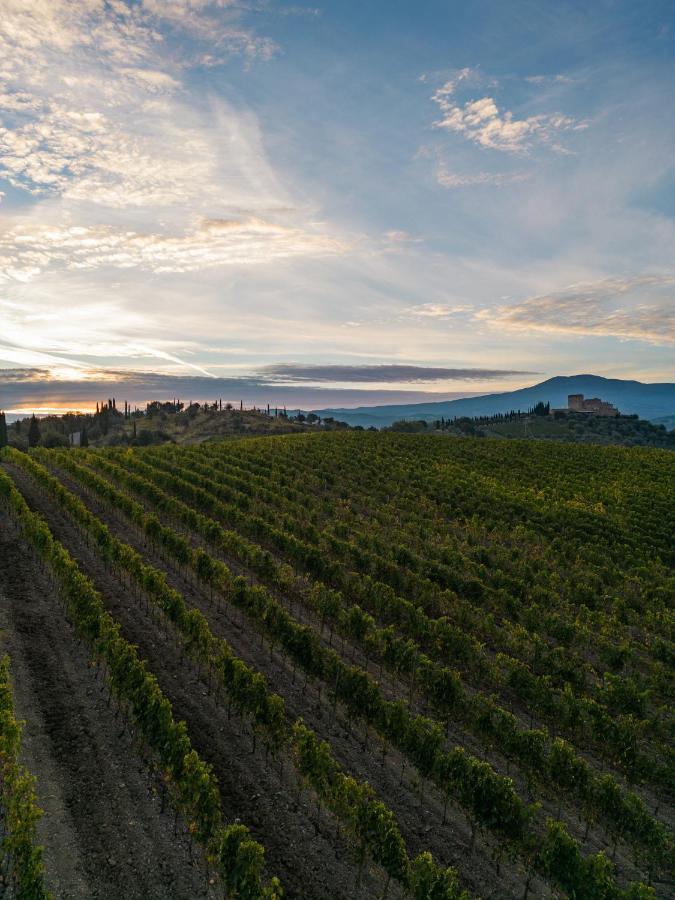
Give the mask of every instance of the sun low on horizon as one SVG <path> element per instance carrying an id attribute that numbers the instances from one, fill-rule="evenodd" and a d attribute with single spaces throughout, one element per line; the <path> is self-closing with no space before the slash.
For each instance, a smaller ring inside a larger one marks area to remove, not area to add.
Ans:
<path id="1" fill-rule="evenodd" d="M 513 390 L 559 375 L 583 373 L 651 382 L 672 382 L 675 339 L 675 77 L 675 16 L 671 3 L 485 2 L 466 5 L 429 0 L 420 4 L 238 2 L 234 0 L 0 0 L 0 409 L 91 409 L 108 385 L 139 404 L 155 396 L 244 396 L 262 404 L 269 396 L 306 406 L 411 401 Z"/>

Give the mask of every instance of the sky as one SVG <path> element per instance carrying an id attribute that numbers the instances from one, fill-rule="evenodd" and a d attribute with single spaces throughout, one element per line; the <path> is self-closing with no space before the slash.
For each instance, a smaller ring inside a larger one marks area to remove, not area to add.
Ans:
<path id="1" fill-rule="evenodd" d="M 172 395 L 306 405 L 359 405 L 515 389 L 555 375 L 585 373 L 655 382 L 672 381 L 675 373 L 675 10 L 672 2 L 546 2 L 542 0 L 461 3 L 446 0 L 285 3 L 267 0 L 0 0 L 0 405 L 8 409 L 87 407 L 110 394 L 137 402 Z"/>

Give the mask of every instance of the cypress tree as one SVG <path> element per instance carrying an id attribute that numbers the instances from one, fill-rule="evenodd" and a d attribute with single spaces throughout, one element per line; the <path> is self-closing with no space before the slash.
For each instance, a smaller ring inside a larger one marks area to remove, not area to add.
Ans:
<path id="1" fill-rule="evenodd" d="M 31 448 L 39 445 L 41 438 L 41 434 L 38 422 L 35 415 L 33 413 L 30 423 L 28 434 L 28 443 Z"/>
<path id="2" fill-rule="evenodd" d="M 89 446 L 89 442 L 86 427 L 83 427 L 81 431 L 80 438 L 80 446 L 85 448 Z"/>
<path id="3" fill-rule="evenodd" d="M 7 446 L 8 442 L 8 436 L 6 420 L 4 412 L 0 412 L 0 448 Z"/>

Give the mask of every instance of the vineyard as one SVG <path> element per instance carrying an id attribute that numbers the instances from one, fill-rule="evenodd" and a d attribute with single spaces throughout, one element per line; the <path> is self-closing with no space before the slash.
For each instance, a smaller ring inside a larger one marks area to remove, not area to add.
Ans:
<path id="1" fill-rule="evenodd" d="M 638 900 L 673 896 L 673 600 L 675 596 L 675 465 L 667 450 L 348 431 L 290 435 L 179 447 L 1 450 L 0 462 L 0 896 L 12 898 L 411 898 L 417 900 L 568 897 L 577 900 Z"/>

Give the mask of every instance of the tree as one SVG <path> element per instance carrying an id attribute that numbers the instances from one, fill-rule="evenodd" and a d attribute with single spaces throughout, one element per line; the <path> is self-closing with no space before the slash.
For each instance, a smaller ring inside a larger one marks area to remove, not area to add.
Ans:
<path id="1" fill-rule="evenodd" d="M 84 426 L 81 431 L 80 438 L 80 447 L 85 448 L 89 446 L 89 441 L 86 429 Z"/>
<path id="2" fill-rule="evenodd" d="M 7 446 L 8 442 L 8 435 L 5 414 L 4 412 L 0 412 L 0 448 Z"/>
<path id="3" fill-rule="evenodd" d="M 42 438 L 41 442 L 44 447 L 52 449 L 57 447 L 62 448 L 68 447 L 70 444 L 69 438 L 59 432 L 49 431 L 48 430 Z"/>
<path id="4" fill-rule="evenodd" d="M 41 438 L 41 434 L 38 422 L 34 413 L 30 422 L 28 438 L 29 447 L 35 447 L 39 445 Z"/>

